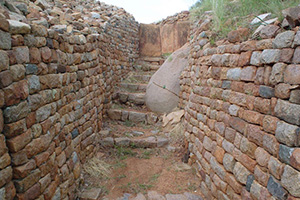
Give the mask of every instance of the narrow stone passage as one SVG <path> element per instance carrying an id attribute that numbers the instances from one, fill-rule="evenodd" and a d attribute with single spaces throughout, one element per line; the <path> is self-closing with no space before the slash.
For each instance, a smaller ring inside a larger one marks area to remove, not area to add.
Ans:
<path id="1" fill-rule="evenodd" d="M 104 121 L 101 133 L 101 143 L 102 148 L 96 155 L 96 159 L 104 161 L 111 172 L 105 177 L 97 176 L 87 173 L 88 170 L 83 170 L 82 177 L 84 181 L 81 190 L 81 199 L 104 199 L 108 200 L 115 199 L 121 200 L 134 199 L 139 200 L 148 199 L 153 200 L 165 199 L 169 200 L 173 199 L 194 200 L 202 199 L 199 190 L 199 179 L 194 168 L 182 161 L 186 150 L 183 145 L 183 133 L 176 135 L 164 130 L 162 126 L 162 117 L 150 112 L 145 105 L 145 93 L 147 84 L 155 70 L 159 68 L 159 64 L 163 62 L 162 58 L 151 57 L 138 61 L 137 69 L 129 74 L 127 78 L 121 82 L 119 86 L 116 86 L 112 108 L 108 112 L 108 118 Z M 90 165 L 89 161 L 86 166 Z"/>

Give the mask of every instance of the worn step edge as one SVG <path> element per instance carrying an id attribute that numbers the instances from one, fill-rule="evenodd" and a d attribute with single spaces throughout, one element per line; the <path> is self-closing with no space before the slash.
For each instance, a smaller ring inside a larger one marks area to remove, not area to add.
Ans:
<path id="1" fill-rule="evenodd" d="M 158 115 L 157 115 L 154 113 L 146 111 L 136 111 L 125 109 L 109 109 L 107 112 L 109 118 L 113 120 L 117 120 L 124 121 L 128 120 L 134 122 L 144 122 L 148 124 L 155 124 L 158 120 Z"/>

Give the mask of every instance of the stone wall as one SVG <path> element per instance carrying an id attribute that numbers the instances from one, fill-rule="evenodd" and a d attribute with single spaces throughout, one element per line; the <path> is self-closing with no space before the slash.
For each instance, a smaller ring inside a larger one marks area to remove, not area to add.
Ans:
<path id="1" fill-rule="evenodd" d="M 132 68 L 135 60 L 138 56 L 138 24 L 133 17 L 121 9 L 92 1 L 48 1 L 39 0 L 34 3 L 28 1 L 24 3 L 8 1 L 1 1 L 0 28 L 0 154 L 0 199 L 75 199 L 83 161 L 93 156 L 99 146 L 97 142 L 104 112 L 110 105 L 114 85 L 120 81 Z"/>
<path id="2" fill-rule="evenodd" d="M 300 199 L 300 139 L 299 135 L 300 125 L 300 62 L 299 58 L 300 46 L 300 31 L 282 31 L 278 26 L 272 25 L 264 27 L 259 36 L 260 40 L 250 40 L 243 42 L 238 30 L 229 35 L 235 38 L 236 43 L 230 43 L 226 40 L 216 42 L 216 46 L 210 45 L 208 40 L 205 36 L 205 31 L 208 27 L 209 20 L 204 20 L 193 31 L 192 47 L 189 67 L 185 69 L 181 76 L 182 98 L 182 105 L 185 105 L 185 135 L 189 143 L 190 157 L 189 163 L 196 163 L 198 173 L 201 178 L 201 190 L 207 199 Z"/>

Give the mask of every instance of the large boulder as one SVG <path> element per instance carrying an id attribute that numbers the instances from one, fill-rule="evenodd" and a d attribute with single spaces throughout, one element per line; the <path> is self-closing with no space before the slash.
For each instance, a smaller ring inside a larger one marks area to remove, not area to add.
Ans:
<path id="1" fill-rule="evenodd" d="M 168 113 L 172 111 L 178 104 L 179 98 L 178 96 L 180 91 L 180 85 L 179 81 L 180 79 L 180 75 L 182 71 L 188 64 L 188 56 L 190 49 L 189 45 L 185 43 L 185 45 L 170 55 L 167 59 L 155 74 L 151 78 L 147 86 L 146 95 L 146 104 L 149 109 L 155 112 L 160 113 Z"/>

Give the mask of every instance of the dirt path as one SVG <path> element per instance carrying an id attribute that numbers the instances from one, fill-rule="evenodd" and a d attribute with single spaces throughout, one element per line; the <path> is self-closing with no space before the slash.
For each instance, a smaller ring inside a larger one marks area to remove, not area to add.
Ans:
<path id="1" fill-rule="evenodd" d="M 183 145 L 174 143 L 171 145 L 160 148 L 138 148 L 114 146 L 115 147 L 102 149 L 98 154 L 97 157 L 109 165 L 110 173 L 105 177 L 101 177 L 93 176 L 85 172 L 83 175 L 84 179 L 83 190 L 89 188 L 97 187 L 102 189 L 101 198 L 99 199 L 107 199 L 112 200 L 120 198 L 126 194 L 132 197 L 136 196 L 138 193 L 145 194 L 149 191 L 155 191 L 162 195 L 171 194 L 181 194 L 187 192 L 200 195 L 199 188 L 199 184 L 200 182 L 196 174 L 196 170 L 192 167 L 182 162 L 182 158 L 185 152 Z M 146 126 L 142 124 L 131 126 L 125 126 L 119 123 L 111 122 L 107 122 L 106 127 L 108 127 L 115 136 L 119 136 L 123 133 L 130 134 L 130 132 L 135 131 L 143 132 L 147 136 L 155 134 L 163 134 L 161 130 L 157 133 L 160 128 L 156 126 Z"/>

